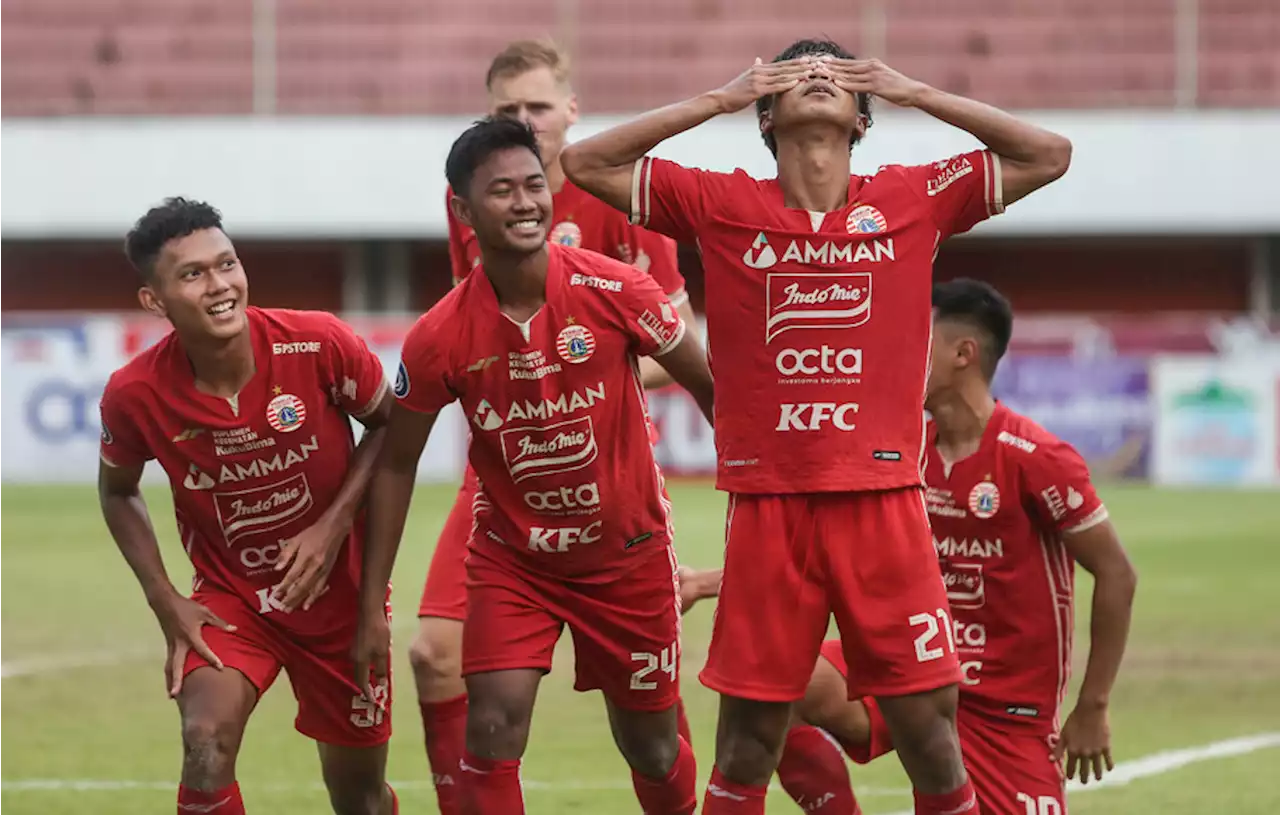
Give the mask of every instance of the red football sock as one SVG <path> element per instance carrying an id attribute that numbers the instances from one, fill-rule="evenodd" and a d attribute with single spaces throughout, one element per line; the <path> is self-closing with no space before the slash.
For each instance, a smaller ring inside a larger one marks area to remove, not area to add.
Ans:
<path id="1" fill-rule="evenodd" d="M 688 744 L 692 747 L 692 740 L 690 726 L 687 718 L 684 704 L 682 699 L 678 699 L 677 704 L 677 726 L 680 737 Z"/>
<path id="2" fill-rule="evenodd" d="M 427 754 L 437 797 L 437 802 L 441 815 L 458 815 L 461 811 L 459 792 L 458 765 L 465 747 L 465 742 L 468 701 L 466 693 L 454 698 L 438 702 L 420 702 Z"/>
<path id="3" fill-rule="evenodd" d="M 245 809 L 237 782 L 213 792 L 206 792 L 186 787 L 180 784 L 178 793 L 177 810 L 178 815 L 191 815 L 196 812 L 202 815 L 245 815 Z"/>
<path id="4" fill-rule="evenodd" d="M 916 815 L 981 815 L 974 789 L 970 781 L 966 780 L 965 784 L 956 790 L 948 793 L 937 795 L 925 795 L 917 791 L 914 795 Z"/>
<path id="5" fill-rule="evenodd" d="M 637 798 L 645 815 L 692 815 L 696 808 L 696 766 L 694 754 L 687 741 L 681 737 L 679 751 L 675 762 L 665 777 L 661 779 L 650 778 L 632 771 L 633 784 Z"/>
<path id="6" fill-rule="evenodd" d="M 521 760 L 497 760 L 478 758 L 464 751 L 459 770 L 459 788 L 460 812 L 464 815 L 523 815 L 524 809 L 520 776 Z"/>
<path id="7" fill-rule="evenodd" d="M 739 784 L 725 778 L 716 766 L 713 771 L 705 796 L 702 811 L 703 815 L 764 815 L 767 786 L 754 786 Z"/>
<path id="8" fill-rule="evenodd" d="M 802 809 L 808 812 L 819 812 L 825 815 L 862 815 L 856 800 L 842 753 L 829 737 L 818 728 L 806 724 L 795 726 L 789 731 L 777 772 L 782 787 Z"/>

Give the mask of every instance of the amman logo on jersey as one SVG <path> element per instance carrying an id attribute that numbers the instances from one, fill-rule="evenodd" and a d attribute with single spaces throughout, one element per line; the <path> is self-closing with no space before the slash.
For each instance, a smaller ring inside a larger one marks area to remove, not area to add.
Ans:
<path id="1" fill-rule="evenodd" d="M 266 412 L 267 419 L 272 428 L 278 432 L 288 433 L 299 429 L 306 420 L 306 410 L 305 405 L 299 397 L 291 394 L 279 394 L 269 402 Z"/>
<path id="2" fill-rule="evenodd" d="M 582 246 L 582 232 L 580 227 L 575 223 L 571 221 L 563 221 L 553 227 L 549 238 L 550 242 L 556 243 L 562 245 L 576 248 Z"/>
<path id="3" fill-rule="evenodd" d="M 561 358 L 570 363 L 577 364 L 584 362 L 591 356 L 595 348 L 595 342 L 593 334 L 586 326 L 570 324 L 559 333 L 556 343 L 557 352 Z"/>
<path id="4" fill-rule="evenodd" d="M 988 519 L 995 515 L 999 509 L 1000 497 L 998 487 L 990 481 L 983 481 L 974 486 L 970 493 L 968 503 L 970 511 L 977 519 Z"/>
<path id="5" fill-rule="evenodd" d="M 472 419 L 476 426 L 483 430 L 489 431 L 496 429 L 502 425 L 503 421 L 500 415 L 495 411 L 487 400 L 481 399 L 474 412 Z"/>

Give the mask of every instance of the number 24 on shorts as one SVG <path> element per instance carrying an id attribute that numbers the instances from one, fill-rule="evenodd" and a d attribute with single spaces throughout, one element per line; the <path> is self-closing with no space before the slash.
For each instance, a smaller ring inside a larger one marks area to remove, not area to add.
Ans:
<path id="1" fill-rule="evenodd" d="M 678 642 L 673 642 L 658 654 L 643 652 L 632 652 L 631 657 L 632 661 L 645 663 L 632 674 L 630 685 L 631 690 L 655 690 L 658 686 L 658 682 L 644 679 L 659 669 L 668 674 L 673 683 L 677 681 L 678 658 Z"/>
<path id="2" fill-rule="evenodd" d="M 930 647 L 941 631 L 945 631 L 947 648 L 952 655 L 956 652 L 954 626 L 946 609 L 937 608 L 935 614 L 921 613 L 911 615 L 908 619 L 909 625 L 913 627 L 924 626 L 925 630 L 915 638 L 914 642 L 917 660 L 922 663 L 942 658 L 945 652 L 942 646 Z"/>

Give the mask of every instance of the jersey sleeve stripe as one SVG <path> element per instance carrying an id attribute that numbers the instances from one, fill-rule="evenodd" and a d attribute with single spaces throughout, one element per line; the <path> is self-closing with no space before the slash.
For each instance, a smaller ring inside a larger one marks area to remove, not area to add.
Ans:
<path id="1" fill-rule="evenodd" d="M 388 392 L 388 384 L 385 378 L 383 378 L 376 393 L 364 407 L 358 412 L 351 414 L 354 419 L 361 420 L 374 413 Z"/>
<path id="2" fill-rule="evenodd" d="M 677 291 L 669 295 L 669 300 L 672 307 L 677 308 L 689 302 L 690 298 L 688 291 L 682 288 Z"/>
<path id="3" fill-rule="evenodd" d="M 662 345 L 649 356 L 654 357 L 659 357 L 668 353 L 680 344 L 686 332 L 686 326 L 685 321 L 681 320 L 671 341 Z M 662 338 L 658 333 L 645 324 L 641 323 L 647 333 L 649 333 L 657 342 L 662 343 Z"/>
<path id="4" fill-rule="evenodd" d="M 112 468 L 120 468 L 120 465 L 113 461 L 100 451 L 99 457 L 101 462 Z"/>
<path id="5" fill-rule="evenodd" d="M 629 221 L 632 225 L 646 226 L 648 219 L 648 210 L 641 203 L 647 198 L 648 176 L 648 166 L 651 159 L 646 156 L 636 161 L 633 170 L 631 193 L 631 203 Z"/>
<path id="6" fill-rule="evenodd" d="M 984 169 L 986 173 L 986 201 L 989 216 L 999 215 L 1004 212 L 1002 176 L 1002 164 L 999 156 L 991 151 L 984 151 Z"/>
<path id="7" fill-rule="evenodd" d="M 1076 533 L 1084 531 L 1101 523 L 1109 518 L 1109 514 L 1105 505 L 1101 505 L 1078 523 L 1064 529 L 1063 532 L 1068 533 Z"/>

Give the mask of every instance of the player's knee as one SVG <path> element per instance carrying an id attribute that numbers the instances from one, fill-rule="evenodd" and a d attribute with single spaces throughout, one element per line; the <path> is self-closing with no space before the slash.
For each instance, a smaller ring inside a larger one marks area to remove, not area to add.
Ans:
<path id="1" fill-rule="evenodd" d="M 521 757 L 527 742 L 530 724 L 530 712 L 517 705 L 504 704 L 501 700 L 491 701 L 479 700 L 473 695 L 469 706 L 467 726 L 467 748 L 477 757 L 497 759 L 513 759 Z"/>
<path id="2" fill-rule="evenodd" d="M 411 646 L 409 653 L 410 662 L 415 675 L 420 682 L 433 682 L 445 679 L 456 679 L 461 674 L 461 654 L 447 638 L 434 636 L 429 632 L 421 632 Z"/>
<path id="3" fill-rule="evenodd" d="M 195 716 L 184 719 L 182 726 L 184 753 L 184 783 L 219 782 L 229 781 L 233 774 L 240 729 L 236 722 L 205 716 Z"/>
<path id="4" fill-rule="evenodd" d="M 649 778 L 663 778 L 668 774 L 678 758 L 680 748 L 679 735 L 673 732 L 670 737 L 648 738 L 641 740 L 624 740 L 620 747 L 628 764 L 636 773 Z"/>

